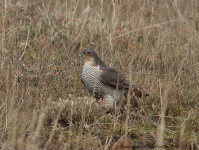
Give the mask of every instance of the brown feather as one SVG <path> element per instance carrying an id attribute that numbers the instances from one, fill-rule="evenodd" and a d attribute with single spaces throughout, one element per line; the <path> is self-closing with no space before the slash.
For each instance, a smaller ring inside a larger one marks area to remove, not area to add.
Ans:
<path id="1" fill-rule="evenodd" d="M 119 89 L 124 88 L 125 88 L 125 85 L 128 84 L 129 84 L 129 83 L 124 76 L 117 71 L 111 67 L 105 66 L 101 67 L 100 68 L 100 74 L 101 72 L 100 77 L 101 81 L 103 81 L 103 82 L 113 86 L 116 87 L 121 88 Z"/>

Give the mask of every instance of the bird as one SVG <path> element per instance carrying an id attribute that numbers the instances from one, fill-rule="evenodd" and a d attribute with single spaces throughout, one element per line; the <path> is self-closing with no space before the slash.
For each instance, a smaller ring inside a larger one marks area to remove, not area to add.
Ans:
<path id="1" fill-rule="evenodd" d="M 104 105 L 110 108 L 113 108 L 114 104 L 115 104 L 123 98 L 123 96 L 127 95 L 129 90 L 131 89 L 131 94 L 134 93 L 137 97 L 142 97 L 142 93 L 138 90 L 138 86 L 136 84 L 132 83 L 128 80 L 119 72 L 113 68 L 105 64 L 94 50 L 90 49 L 83 49 L 79 55 L 79 58 L 85 57 L 84 61 L 85 60 L 81 76 L 81 80 L 83 84 L 86 88 L 91 96 L 92 97 L 97 99 L 95 100 L 99 100 L 102 99 Z"/>

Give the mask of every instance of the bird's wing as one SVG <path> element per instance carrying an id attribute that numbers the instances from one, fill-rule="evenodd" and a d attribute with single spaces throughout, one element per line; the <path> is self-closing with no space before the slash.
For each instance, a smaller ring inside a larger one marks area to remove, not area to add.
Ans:
<path id="1" fill-rule="evenodd" d="M 105 67 L 100 67 L 100 80 L 105 83 L 115 87 L 121 88 L 125 88 L 125 86 L 129 86 L 126 84 L 130 84 L 129 83 L 124 76 L 114 69 L 112 67 L 104 66 Z"/>

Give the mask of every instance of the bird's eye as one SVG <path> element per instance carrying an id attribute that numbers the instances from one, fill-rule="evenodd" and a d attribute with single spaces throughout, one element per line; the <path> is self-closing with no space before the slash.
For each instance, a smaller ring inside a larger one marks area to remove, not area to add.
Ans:
<path id="1" fill-rule="evenodd" d="M 84 52 L 84 55 L 88 55 L 88 52 Z"/>

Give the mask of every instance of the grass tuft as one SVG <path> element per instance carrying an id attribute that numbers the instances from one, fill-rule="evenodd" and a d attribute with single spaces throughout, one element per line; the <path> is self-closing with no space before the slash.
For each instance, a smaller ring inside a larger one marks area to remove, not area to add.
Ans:
<path id="1" fill-rule="evenodd" d="M 138 147 L 159 148 L 164 145 L 172 148 L 198 149 L 199 141 L 198 129 L 199 123 L 198 109 L 199 105 L 199 89 L 198 85 L 199 77 L 199 44 L 198 31 L 199 27 L 198 16 L 198 0 L 188 1 L 184 0 L 178 1 L 155 1 L 151 0 L 145 1 L 100 1 L 96 0 L 88 1 L 75 0 L 71 1 L 30 0 L 28 1 L 3 1 L 0 5 L 0 119 L 0 149 L 117 149 Z M 150 97 L 141 99 L 131 98 L 124 99 L 115 112 L 110 113 L 98 103 L 93 102 L 81 82 L 81 72 L 84 61 L 77 58 L 83 48 L 93 48 L 107 64 L 115 68 L 125 75 L 128 79 L 142 87 L 146 93 L 149 93 Z"/>

